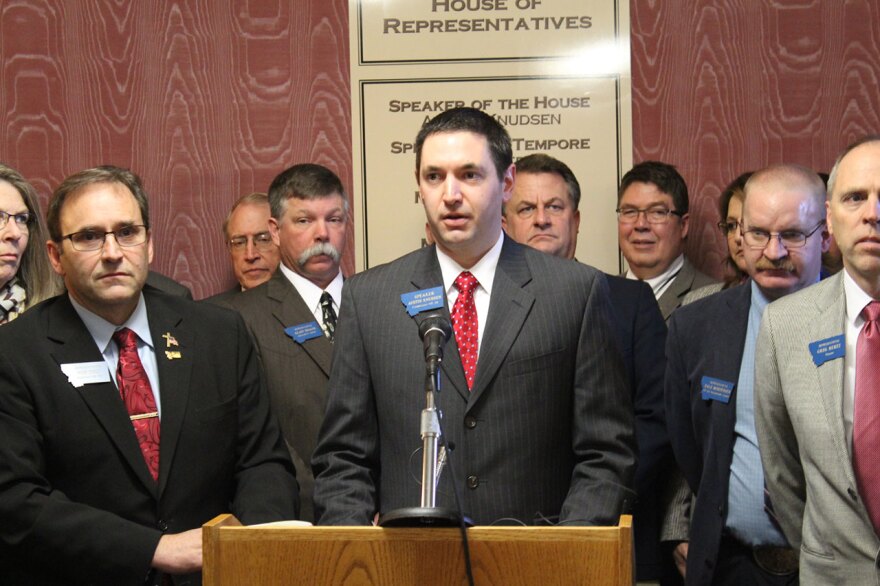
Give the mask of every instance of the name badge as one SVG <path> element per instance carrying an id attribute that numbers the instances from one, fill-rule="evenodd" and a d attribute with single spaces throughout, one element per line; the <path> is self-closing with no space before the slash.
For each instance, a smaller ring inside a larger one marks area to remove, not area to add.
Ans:
<path id="1" fill-rule="evenodd" d="M 407 313 L 412 317 L 422 312 L 430 310 L 439 309 L 443 307 L 445 298 L 442 286 L 401 294 L 401 301 L 405 305 Z"/>
<path id="2" fill-rule="evenodd" d="M 735 383 L 712 377 L 704 376 L 701 380 L 701 398 L 704 400 L 711 400 L 718 401 L 725 404 L 729 403 L 730 398 L 735 385 Z"/>
<path id="3" fill-rule="evenodd" d="M 305 323 L 285 328 L 284 332 L 286 334 L 297 342 L 301 344 L 308 340 L 323 336 L 323 330 L 316 321 Z"/>
<path id="4" fill-rule="evenodd" d="M 839 335 L 809 343 L 809 349 L 815 366 L 820 366 L 826 362 L 845 356 L 845 334 Z"/>
<path id="5" fill-rule="evenodd" d="M 69 384 L 78 389 L 86 384 L 91 384 L 111 382 L 110 373 L 107 364 L 103 361 L 98 362 L 76 363 L 68 363 L 60 365 L 61 371 L 67 376 Z"/>

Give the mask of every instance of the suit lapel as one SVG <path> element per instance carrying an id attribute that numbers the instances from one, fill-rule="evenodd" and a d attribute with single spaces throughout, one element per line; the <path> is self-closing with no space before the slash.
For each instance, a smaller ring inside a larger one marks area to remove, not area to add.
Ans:
<path id="1" fill-rule="evenodd" d="M 531 274 L 522 248 L 513 244 L 511 240 L 505 237 L 492 288 L 488 316 L 482 340 L 474 384 L 469 400 L 469 407 L 475 404 L 488 387 L 518 336 L 535 300 L 532 294 L 524 290 L 524 286 L 531 281 Z"/>
<path id="2" fill-rule="evenodd" d="M 315 317 L 305 303 L 293 285 L 279 269 L 267 285 L 267 298 L 274 303 L 272 313 L 283 329 L 292 326 L 315 321 Z M 303 349 L 319 367 L 327 377 L 329 377 L 332 352 L 332 345 L 325 335 L 308 340 L 300 345 Z M 290 343 L 299 343 L 292 339 Z"/>
<path id="3" fill-rule="evenodd" d="M 821 366 L 815 367 L 817 382 L 814 387 L 819 394 L 818 401 L 822 404 L 835 446 L 844 466 L 849 482 L 855 484 L 850 452 L 846 438 L 843 421 L 844 358 L 824 362 Z M 809 339 L 802 340 L 804 345 L 843 334 L 845 336 L 846 303 L 841 273 L 831 278 L 837 280 L 830 283 L 815 300 L 819 315 L 811 326 Z"/>
<path id="4" fill-rule="evenodd" d="M 125 407 L 115 383 L 111 382 L 88 384 L 78 388 L 71 387 L 71 392 L 78 392 L 98 423 L 129 464 L 135 474 L 149 491 L 155 493 L 156 485 L 149 472 Z M 58 299 L 49 317 L 48 337 L 59 343 L 58 349 L 51 354 L 58 365 L 89 362 L 104 362 L 103 356 L 88 331 L 71 305 L 66 294 Z M 115 375 L 111 372 L 111 379 Z"/>
<path id="5" fill-rule="evenodd" d="M 188 402 L 194 351 L 194 335 L 181 315 L 163 305 L 158 300 L 154 303 L 151 296 L 145 293 L 149 325 L 154 344 L 159 377 L 161 404 L 159 496 L 166 486 L 172 465 Z"/>
<path id="6" fill-rule="evenodd" d="M 416 290 L 428 289 L 439 286 L 445 289 L 441 271 L 434 247 L 427 247 L 419 259 L 410 281 Z M 445 379 L 466 402 L 469 398 L 470 393 L 467 387 L 461 360 L 453 335 L 445 347 L 441 370 L 445 375 Z M 444 290 L 444 306 L 442 311 L 447 320 L 451 321 L 450 313 Z M 427 312 L 412 317 L 416 324 L 420 324 Z"/>
<path id="7" fill-rule="evenodd" d="M 695 275 L 695 269 L 685 257 L 682 267 L 677 275 L 670 284 L 658 301 L 664 320 L 668 320 L 673 311 L 681 305 L 681 297 L 689 291 L 692 285 Z"/>

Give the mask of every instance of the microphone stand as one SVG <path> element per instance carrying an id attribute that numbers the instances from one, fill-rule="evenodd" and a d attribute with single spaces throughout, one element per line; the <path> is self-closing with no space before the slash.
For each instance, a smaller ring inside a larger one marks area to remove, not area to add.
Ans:
<path id="1" fill-rule="evenodd" d="M 445 447 L 438 452 L 438 445 L 441 434 L 440 420 L 442 415 L 435 402 L 435 394 L 440 393 L 440 364 L 442 357 L 435 355 L 429 355 L 426 361 L 426 380 L 425 384 L 426 406 L 421 412 L 420 433 L 423 444 L 423 454 L 421 484 L 421 506 L 396 509 L 380 516 L 378 524 L 384 527 L 459 527 L 463 519 L 456 510 L 436 506 L 436 493 L 439 477 L 446 460 L 446 452 Z M 473 522 L 465 516 L 464 521 L 467 526 L 472 526 Z"/>

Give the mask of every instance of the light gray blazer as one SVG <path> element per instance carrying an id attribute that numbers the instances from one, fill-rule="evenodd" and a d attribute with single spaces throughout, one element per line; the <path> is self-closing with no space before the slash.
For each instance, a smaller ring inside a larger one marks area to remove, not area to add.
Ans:
<path id="1" fill-rule="evenodd" d="M 800 549 L 800 578 L 802 584 L 880 584 L 877 564 L 880 541 L 874 531 L 858 491 L 843 423 L 844 361 L 842 357 L 815 366 L 809 347 L 809 343 L 845 334 L 845 301 L 842 272 L 828 279 L 770 304 L 764 315 L 756 353 L 756 424 L 767 487 L 782 528 L 791 544 Z"/>

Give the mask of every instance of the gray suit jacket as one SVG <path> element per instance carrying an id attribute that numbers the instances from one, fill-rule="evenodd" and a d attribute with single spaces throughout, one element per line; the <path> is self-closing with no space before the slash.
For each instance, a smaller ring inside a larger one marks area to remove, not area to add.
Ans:
<path id="1" fill-rule="evenodd" d="M 878 572 L 880 545 L 858 492 L 853 470 L 851 452 L 845 434 L 843 420 L 843 393 L 844 357 L 815 365 L 808 347 L 809 343 L 845 334 L 845 301 L 842 272 L 822 282 L 770 304 L 764 315 L 757 348 L 756 380 L 761 382 L 756 394 L 756 424 L 767 486 L 781 526 L 792 545 L 800 548 L 800 576 L 803 584 L 880 584 Z"/>
<path id="2" fill-rule="evenodd" d="M 451 465 L 463 497 L 463 508 L 478 525 L 512 517 L 529 524 L 545 519 L 587 524 L 614 524 L 631 505 L 634 452 L 632 405 L 611 326 L 607 284 L 603 275 L 594 269 L 525 247 L 505 238 L 494 281 L 474 386 L 469 393 L 454 337 L 447 343 L 442 368 L 442 391 L 436 400 L 443 413 L 444 432 L 455 447 L 438 487 L 438 505 L 454 509 Z M 376 513 L 419 504 L 420 451 L 419 418 L 425 403 L 425 361 L 417 327 L 425 313 L 410 317 L 401 301 L 401 294 L 444 285 L 433 245 L 348 279 L 343 291 L 343 307 L 337 331 L 327 410 L 314 457 L 316 515 L 321 524 L 367 525 Z M 448 317 L 448 306 L 440 310 Z"/>
<path id="3" fill-rule="evenodd" d="M 284 332 L 285 328 L 313 321 L 315 318 L 295 288 L 279 269 L 268 282 L 227 299 L 225 304 L 240 312 L 253 338 L 264 371 L 273 411 L 280 421 L 282 431 L 296 469 L 297 477 L 300 484 L 301 516 L 304 520 L 313 521 L 312 491 L 314 483 L 310 463 L 326 404 L 327 386 L 333 345 L 322 335 L 299 344 Z"/>
<path id="4" fill-rule="evenodd" d="M 685 256 L 683 265 L 678 275 L 660 297 L 658 301 L 664 320 L 668 321 L 674 310 L 681 306 L 686 295 L 692 291 L 711 284 L 718 283 L 715 279 L 701 272 L 694 267 Z"/>

